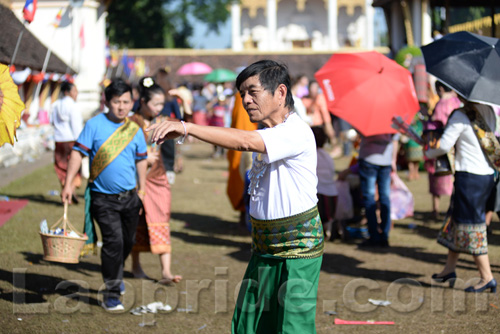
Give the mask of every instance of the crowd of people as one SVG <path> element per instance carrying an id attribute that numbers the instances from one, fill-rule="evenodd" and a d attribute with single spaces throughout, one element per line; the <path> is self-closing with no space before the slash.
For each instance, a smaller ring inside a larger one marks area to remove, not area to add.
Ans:
<path id="1" fill-rule="evenodd" d="M 104 89 L 106 111 L 83 123 L 74 110 L 77 91 L 74 85 L 63 86 L 63 96 L 53 107 L 52 122 L 56 130 L 55 168 L 62 185 L 62 200 L 71 203 L 79 202 L 75 190 L 81 183 L 79 173 L 83 157 L 90 157 L 90 175 L 85 197 L 86 223 L 90 243 L 94 242 L 93 220 L 100 227 L 103 245 L 101 250 L 102 274 L 106 287 L 103 306 L 108 310 L 124 310 L 119 296 L 124 292 L 123 273 L 125 258 L 132 257 L 132 273 L 139 278 L 149 278 L 140 264 L 140 252 L 148 251 L 159 256 L 163 276 L 158 281 L 164 284 L 179 283 L 183 277 L 171 272 L 172 250 L 170 236 L 171 186 L 175 181 L 175 173 L 182 171 L 182 159 L 176 152 L 176 145 L 189 141 L 204 141 L 214 146 L 212 158 L 227 157 L 229 163 L 228 196 L 234 209 L 241 212 L 240 225 L 252 236 L 252 254 L 237 301 L 232 323 L 233 333 L 259 333 L 265 328 L 273 332 L 314 333 L 317 288 L 324 244 L 337 236 L 346 238 L 345 221 L 336 217 L 337 204 L 346 193 L 337 190 L 335 160 L 341 156 L 354 156 L 351 166 L 337 176 L 340 181 L 353 173 L 359 180 L 359 196 L 353 198 L 361 208 L 361 222 L 367 224 L 368 236 L 358 247 L 390 248 L 391 210 L 391 176 L 399 169 L 408 168 L 408 182 L 418 179 L 422 169 L 429 174 L 429 191 L 432 198 L 432 218 L 440 219 L 439 197 L 454 195 L 437 242 L 448 248 L 448 259 L 442 271 L 432 276 L 433 280 L 453 285 L 456 278 L 455 268 L 460 253 L 472 254 L 482 280 L 465 290 L 470 292 L 495 291 L 497 284 L 491 272 L 487 250 L 486 211 L 497 212 L 495 205 L 486 206 L 487 201 L 496 202 L 494 171 L 475 133 L 475 124 L 488 129 L 496 129 L 496 117 L 492 107 L 465 100 L 440 82 L 435 85 L 436 98 L 430 98 L 416 116 L 411 126 L 429 142 L 424 147 L 399 134 L 384 134 L 372 136 L 348 135 L 352 129 L 346 122 L 331 115 L 318 83 L 302 75 L 292 79 L 285 64 L 264 59 L 251 65 L 239 74 L 235 83 L 173 86 L 166 71 L 160 70 L 153 76 L 144 77 L 132 86 L 120 79 L 113 79 Z M 299 311 L 288 306 L 295 285 L 291 284 L 283 291 L 280 287 L 289 280 L 297 280 L 301 286 L 300 304 L 309 306 Z M 264 292 L 251 286 L 254 281 L 266 288 Z M 250 311 L 257 301 L 267 304 Z M 453 168 L 443 169 L 443 157 Z M 454 147 L 454 164 L 448 161 Z M 266 271 L 266 280 L 258 276 Z"/>

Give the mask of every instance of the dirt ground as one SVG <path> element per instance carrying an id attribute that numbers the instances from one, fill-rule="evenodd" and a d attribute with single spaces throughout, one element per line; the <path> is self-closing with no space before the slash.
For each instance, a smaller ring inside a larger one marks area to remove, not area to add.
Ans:
<path id="1" fill-rule="evenodd" d="M 185 167 L 173 186 L 172 218 L 173 272 L 183 276 L 183 281 L 175 286 L 164 287 L 147 280 L 133 279 L 130 260 L 125 263 L 126 293 L 123 300 L 127 311 L 120 314 L 110 314 L 99 306 L 101 282 L 99 255 L 82 258 L 79 264 L 64 264 L 45 261 L 37 227 L 42 210 L 54 211 L 53 216 L 60 216 L 61 208 L 56 199 L 47 195 L 47 187 L 57 187 L 57 180 L 51 164 L 44 166 L 22 179 L 0 189 L 0 194 L 28 198 L 34 200 L 0 229 L 0 333 L 228 333 L 238 287 L 250 256 L 250 237 L 238 227 L 239 214 L 232 210 L 226 195 L 227 163 L 225 159 L 215 160 L 210 158 L 212 147 L 206 144 L 196 143 L 181 146 Z M 320 276 L 316 317 L 317 333 L 500 333 L 499 293 L 466 294 L 462 291 L 478 274 L 471 256 L 461 255 L 457 271 L 459 279 L 454 289 L 431 283 L 430 275 L 441 270 L 446 258 L 446 249 L 434 242 L 441 223 L 428 219 L 431 205 L 426 175 L 422 172 L 420 180 L 407 183 L 415 198 L 415 216 L 394 222 L 389 249 L 358 249 L 359 239 L 327 242 Z M 493 234 L 490 238 L 490 259 L 494 275 L 500 280 L 500 232 L 496 216 Z M 130 314 L 129 310 L 154 301 L 161 301 L 172 306 L 173 311 L 139 316 Z M 158 255 L 141 254 L 144 271 L 152 278 L 161 278 Z M 393 321 L 395 325 L 334 325 L 335 318 L 345 320 L 376 321 Z M 82 227 L 83 208 L 82 204 L 71 207 L 71 222 Z M 50 183 L 32 193 L 23 192 L 23 183 L 37 181 Z M 391 302 L 388 306 L 373 305 L 368 299 Z M 336 160 L 338 171 L 346 166 L 348 159 Z M 449 201 L 444 198 L 441 207 L 443 212 Z M 404 170 L 399 175 L 406 181 Z"/>

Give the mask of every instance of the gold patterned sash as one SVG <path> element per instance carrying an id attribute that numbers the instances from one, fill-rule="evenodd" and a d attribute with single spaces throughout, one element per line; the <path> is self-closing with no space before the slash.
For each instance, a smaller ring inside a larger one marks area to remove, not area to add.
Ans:
<path id="1" fill-rule="evenodd" d="M 111 136 L 103 143 L 97 152 L 92 162 L 89 181 L 94 181 L 101 172 L 123 151 L 132 140 L 139 129 L 139 126 L 135 123 L 126 118 L 124 124 L 115 130 Z"/>
<path id="2" fill-rule="evenodd" d="M 315 258 L 323 255 L 324 243 L 322 223 L 316 206 L 308 211 L 286 218 L 271 220 L 259 220 L 251 217 L 252 225 L 252 250 L 259 255 L 268 255 L 283 258 Z"/>

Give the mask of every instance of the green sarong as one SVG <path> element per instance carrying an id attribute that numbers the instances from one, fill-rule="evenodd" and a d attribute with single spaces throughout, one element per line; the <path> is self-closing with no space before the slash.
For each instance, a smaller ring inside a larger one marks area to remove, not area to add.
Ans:
<path id="1" fill-rule="evenodd" d="M 265 228 L 261 228 L 264 221 L 252 220 L 252 255 L 243 280 L 238 297 L 232 321 L 232 333 L 243 334 L 260 333 L 316 333 L 315 322 L 318 282 L 322 260 L 323 246 L 323 234 L 321 221 L 316 207 L 306 212 L 289 218 L 267 221 Z"/>

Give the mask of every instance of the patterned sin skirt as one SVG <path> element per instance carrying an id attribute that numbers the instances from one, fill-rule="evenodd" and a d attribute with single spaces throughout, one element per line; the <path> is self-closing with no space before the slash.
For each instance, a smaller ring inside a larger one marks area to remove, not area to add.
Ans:
<path id="1" fill-rule="evenodd" d="M 454 191 L 446 219 L 437 240 L 440 244 L 455 252 L 477 255 L 487 254 L 488 250 L 487 236 L 485 218 L 486 202 L 494 186 L 493 175 L 478 175 L 465 172 L 455 172 Z"/>
<path id="2" fill-rule="evenodd" d="M 165 172 L 159 173 L 151 172 L 146 179 L 146 194 L 144 197 L 144 209 L 139 221 L 136 234 L 136 242 L 134 246 L 134 251 L 143 252 L 149 251 L 154 254 L 158 254 L 171 253 L 171 249 L 170 228 L 169 224 L 171 211 L 171 192 Z"/>

